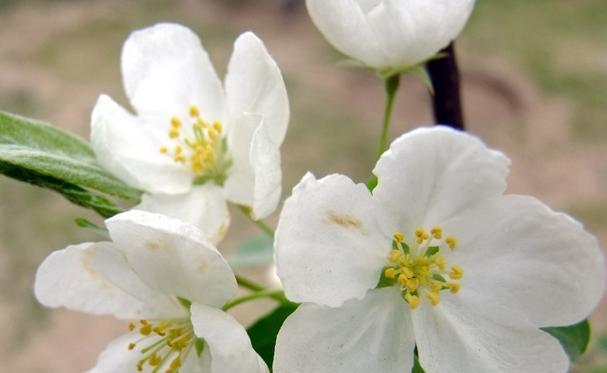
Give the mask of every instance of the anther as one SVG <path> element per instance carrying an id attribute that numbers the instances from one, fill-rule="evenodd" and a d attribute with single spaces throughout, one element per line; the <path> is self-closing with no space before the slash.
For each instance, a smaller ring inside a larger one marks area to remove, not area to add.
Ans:
<path id="1" fill-rule="evenodd" d="M 393 238 L 395 241 L 400 242 L 404 241 L 404 239 L 405 237 L 403 233 L 399 231 L 399 232 L 394 233 Z"/>
<path id="2" fill-rule="evenodd" d="M 152 327 L 150 324 L 146 323 L 140 329 L 140 333 L 145 336 L 150 335 L 152 331 Z"/>
<path id="3" fill-rule="evenodd" d="M 413 292 L 416 291 L 419 285 L 419 280 L 416 278 L 410 278 L 412 279 L 408 279 L 405 284 L 407 289 L 409 292 Z"/>
<path id="4" fill-rule="evenodd" d="M 431 231 L 432 236 L 436 239 L 441 239 L 442 237 L 443 232 L 441 227 L 434 227 Z"/>
<path id="5" fill-rule="evenodd" d="M 441 256 L 436 256 L 438 257 L 434 258 L 434 262 L 436 265 L 440 270 L 444 270 L 446 263 L 446 262 L 445 258 Z"/>
<path id="6" fill-rule="evenodd" d="M 463 268 L 460 266 L 456 266 L 458 265 L 451 267 L 451 271 L 449 275 L 450 278 L 455 280 L 460 279 L 463 277 L 464 273 Z"/>
<path id="7" fill-rule="evenodd" d="M 398 263 L 402 256 L 402 252 L 398 250 L 392 250 L 389 255 L 389 258 L 390 262 L 394 263 Z"/>
<path id="8" fill-rule="evenodd" d="M 461 285 L 458 283 L 449 281 L 448 283 L 447 281 L 447 286 L 451 292 L 451 293 L 455 294 L 459 292 Z"/>
<path id="9" fill-rule="evenodd" d="M 390 279 L 394 279 L 395 278 L 397 273 L 396 274 L 396 269 L 392 267 L 388 268 L 384 271 L 384 273 L 385 277 Z"/>
<path id="10" fill-rule="evenodd" d="M 409 305 L 411 309 L 416 309 L 419 305 L 420 301 L 418 296 L 407 293 L 407 294 L 404 295 L 404 299 L 406 300 Z"/>
<path id="11" fill-rule="evenodd" d="M 171 119 L 171 126 L 174 128 L 180 128 L 182 124 L 180 119 L 178 117 L 174 116 Z"/>
<path id="12" fill-rule="evenodd" d="M 433 306 L 435 306 L 439 304 L 440 302 L 440 294 L 437 292 L 432 291 L 432 292 L 427 293 L 427 297 L 430 301 Z"/>
<path id="13" fill-rule="evenodd" d="M 189 109 L 189 113 L 191 117 L 195 118 L 200 116 L 200 112 L 199 108 L 195 105 L 191 105 Z"/>
<path id="14" fill-rule="evenodd" d="M 455 237 L 451 236 L 445 239 L 445 242 L 450 249 L 455 249 L 457 245 L 457 240 Z"/>

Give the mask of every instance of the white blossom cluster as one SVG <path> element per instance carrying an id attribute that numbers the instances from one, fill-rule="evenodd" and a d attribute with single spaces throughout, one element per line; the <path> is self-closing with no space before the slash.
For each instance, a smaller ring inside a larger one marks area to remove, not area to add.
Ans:
<path id="1" fill-rule="evenodd" d="M 415 359 L 427 373 L 457 373 L 566 372 L 570 363 L 561 344 L 540 328 L 572 325 L 586 318 L 601 300 L 605 281 L 604 260 L 596 239 L 571 217 L 555 212 L 533 197 L 505 194 L 510 161 L 502 153 L 490 149 L 476 137 L 440 125 L 403 134 L 382 154 L 373 170 L 378 185 L 371 190 L 338 173 L 318 179 L 308 172 L 284 202 L 274 240 L 275 265 L 287 299 L 301 305 L 286 319 L 277 337 L 272 371 L 276 373 L 378 373 L 411 372 Z M 99 163 L 121 181 L 144 192 L 140 205 L 106 220 L 109 241 L 71 245 L 48 256 L 37 271 L 34 294 L 43 305 L 124 318 L 129 332 L 110 343 L 90 372 L 99 373 L 246 373 L 269 372 L 269 368 L 254 349 L 244 327 L 227 312 L 238 291 L 236 276 L 216 246 L 227 233 L 230 221 L 227 202 L 240 206 L 256 221 L 276 211 L 281 197 L 281 149 L 289 118 L 289 103 L 281 72 L 261 41 L 250 31 L 237 38 L 224 81 L 220 80 L 196 34 L 177 24 L 159 24 L 132 33 L 123 47 L 121 65 L 125 91 L 135 113 L 131 113 L 103 94 L 92 112 L 91 142 Z M 307 6 L 314 23 L 336 48 L 365 66 L 381 72 L 400 72 L 432 59 L 461 32 L 473 8 L 474 0 L 307 0 Z"/>

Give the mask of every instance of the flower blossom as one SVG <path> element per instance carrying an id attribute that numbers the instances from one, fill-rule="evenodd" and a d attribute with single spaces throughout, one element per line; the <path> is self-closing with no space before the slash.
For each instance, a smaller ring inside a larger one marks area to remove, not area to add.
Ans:
<path id="1" fill-rule="evenodd" d="M 378 186 L 372 191 L 342 175 L 331 175 L 319 180 L 310 174 L 305 176 L 287 200 L 280 217 L 275 246 L 278 272 L 288 298 L 303 303 L 285 322 L 278 336 L 274 366 L 275 373 L 366 373 L 411 372 L 416 346 L 421 366 L 429 373 L 460 372 L 566 372 L 570 363 L 559 342 L 540 328 L 575 324 L 589 315 L 602 297 L 605 280 L 604 260 L 596 239 L 577 222 L 565 214 L 555 212 L 532 197 L 504 194 L 510 162 L 503 154 L 489 149 L 475 137 L 443 127 L 416 129 L 398 138 L 379 160 L 373 172 L 378 177 Z"/>
<path id="2" fill-rule="evenodd" d="M 34 288 L 37 299 L 48 307 L 60 307 L 100 315 L 113 315 L 122 319 L 133 320 L 128 325 L 129 332 L 109 344 L 90 373 L 166 372 L 171 373 L 268 373 L 268 368 L 254 350 L 244 328 L 232 317 L 220 309 L 237 292 L 236 280 L 228 264 L 213 245 L 194 226 L 160 215 L 134 210 L 114 216 L 105 222 L 112 242 L 85 243 L 71 246 L 53 253 L 47 257 L 38 269 Z"/>
<path id="3" fill-rule="evenodd" d="M 433 57 L 459 35 L 466 23 L 474 6 L 474 0 L 307 0 L 308 11 L 313 21 L 328 41 L 338 50 L 369 67 L 382 71 L 401 71 L 424 62 Z"/>
<path id="4" fill-rule="evenodd" d="M 276 209 L 281 193 L 280 146 L 284 139 L 289 117 L 289 106 L 285 86 L 279 69 L 261 41 L 251 32 L 244 33 L 236 40 L 224 84 L 219 79 L 198 37 L 185 27 L 174 24 L 159 24 L 132 33 L 122 49 L 121 65 L 125 91 L 137 115 L 131 114 L 106 95 L 101 95 L 92 113 L 91 142 L 99 163 L 124 182 L 145 192 L 137 209 L 160 213 L 187 221 L 197 226 L 215 243 L 224 236 L 229 223 L 226 200 L 250 208 L 253 219 L 264 218 Z"/>

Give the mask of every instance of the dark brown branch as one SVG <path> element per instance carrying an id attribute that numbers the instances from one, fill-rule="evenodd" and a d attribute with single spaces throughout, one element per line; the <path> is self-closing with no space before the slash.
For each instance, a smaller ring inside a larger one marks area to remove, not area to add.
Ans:
<path id="1" fill-rule="evenodd" d="M 436 123 L 446 125 L 459 130 L 465 130 L 461 96 L 460 81 L 460 76 L 455 53 L 454 44 L 452 43 L 441 52 L 446 56 L 428 62 L 426 66 L 432 82 L 435 92 L 433 96 L 433 109 Z"/>

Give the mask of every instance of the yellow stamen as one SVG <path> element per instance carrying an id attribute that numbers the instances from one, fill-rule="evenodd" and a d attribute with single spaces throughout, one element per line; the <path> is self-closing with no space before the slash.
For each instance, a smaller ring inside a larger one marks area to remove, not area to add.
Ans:
<path id="1" fill-rule="evenodd" d="M 180 119 L 178 117 L 174 116 L 171 119 L 171 126 L 174 128 L 178 129 L 180 128 L 182 124 Z"/>
<path id="2" fill-rule="evenodd" d="M 450 249 L 455 249 L 457 245 L 457 239 L 454 237 L 452 236 L 450 236 L 446 238 L 445 242 Z"/>
<path id="3" fill-rule="evenodd" d="M 450 278 L 455 280 L 460 279 L 463 277 L 464 273 L 463 268 L 459 266 L 456 265 L 451 267 L 451 271 L 449 275 Z"/>
<path id="4" fill-rule="evenodd" d="M 442 256 L 437 256 L 434 258 L 434 262 L 440 270 L 444 270 L 445 268 L 446 263 L 446 259 Z"/>
<path id="5" fill-rule="evenodd" d="M 147 323 L 143 325 L 142 326 L 140 329 L 140 333 L 145 336 L 150 335 L 152 331 L 152 326 L 149 324 Z"/>
<path id="6" fill-rule="evenodd" d="M 431 231 L 432 236 L 436 239 L 441 239 L 442 237 L 443 232 L 441 227 L 434 227 Z"/>
<path id="7" fill-rule="evenodd" d="M 195 105 L 191 105 L 189 109 L 189 113 L 191 117 L 196 118 L 200 116 L 200 112 L 199 108 Z"/>
<path id="8" fill-rule="evenodd" d="M 411 292 L 415 292 L 417 289 L 419 285 L 419 280 L 415 278 L 413 278 L 407 280 L 405 285 L 408 291 Z"/>
<path id="9" fill-rule="evenodd" d="M 404 295 L 404 299 L 406 300 L 409 305 L 411 309 L 416 309 L 419 305 L 420 301 L 418 296 L 407 293 L 407 294 Z"/>
<path id="10" fill-rule="evenodd" d="M 440 302 L 440 294 L 441 293 L 432 291 L 432 292 L 427 293 L 427 297 L 430 301 L 433 306 L 435 306 L 439 304 Z"/>
<path id="11" fill-rule="evenodd" d="M 415 309 L 423 297 L 434 306 L 440 304 L 441 291 L 450 291 L 455 294 L 459 291 L 461 286 L 458 281 L 449 281 L 445 279 L 458 280 L 462 278 L 464 273 L 462 267 L 456 265 L 448 267 L 446 258 L 440 254 L 441 249 L 446 250 L 445 245 L 438 244 L 431 245 L 432 240 L 442 239 L 444 233 L 441 227 L 437 226 L 428 231 L 423 228 L 417 228 L 414 232 L 413 240 L 425 245 L 419 246 L 414 245 L 410 246 L 405 241 L 405 235 L 401 232 L 394 232 L 393 237 L 393 248 L 388 255 L 389 264 L 384 270 L 384 281 L 398 286 L 404 299 L 409 303 L 411 309 Z M 455 238 L 450 236 L 445 242 L 454 242 Z"/>
<path id="12" fill-rule="evenodd" d="M 447 281 L 447 285 L 450 291 L 455 294 L 459 292 L 461 285 L 458 283 L 449 281 L 448 283 Z"/>
<path id="13" fill-rule="evenodd" d="M 389 255 L 389 260 L 394 263 L 398 263 L 400 259 L 402 256 L 402 252 L 398 250 L 391 250 L 390 254 Z"/>
<path id="14" fill-rule="evenodd" d="M 393 279 L 395 278 L 397 273 L 395 268 L 391 267 L 385 270 L 384 274 L 386 278 Z"/>

